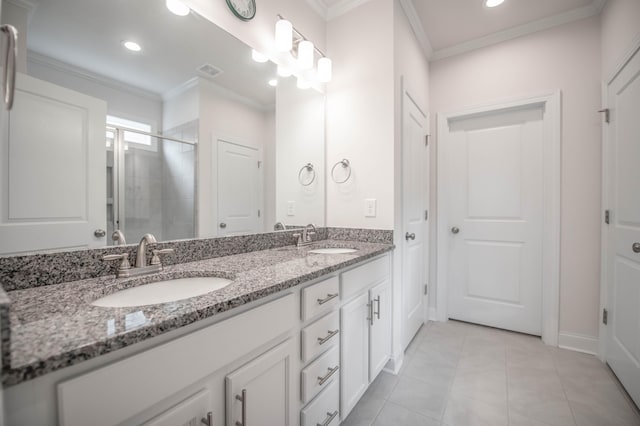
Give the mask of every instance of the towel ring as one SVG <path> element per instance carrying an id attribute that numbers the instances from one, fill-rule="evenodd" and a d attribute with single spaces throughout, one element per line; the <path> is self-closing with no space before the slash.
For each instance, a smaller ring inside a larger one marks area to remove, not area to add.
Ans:
<path id="1" fill-rule="evenodd" d="M 349 179 L 351 175 L 352 170 L 351 169 L 350 163 L 348 159 L 344 159 L 342 160 L 337 162 L 333 167 L 331 171 L 331 176 L 335 183 L 341 184 L 347 182 Z M 343 169 L 348 169 L 348 172 L 346 178 L 342 180 L 337 180 L 334 175 L 335 170 L 338 165 L 341 165 Z"/>
<path id="2" fill-rule="evenodd" d="M 316 173 L 313 164 L 309 163 L 308 163 L 302 167 L 299 172 L 298 177 L 299 183 L 303 186 L 307 186 L 311 185 L 314 181 L 316 177 Z M 310 173 L 312 173 L 311 181 L 306 182 L 303 180 L 302 175 L 304 170 L 306 170 Z"/>

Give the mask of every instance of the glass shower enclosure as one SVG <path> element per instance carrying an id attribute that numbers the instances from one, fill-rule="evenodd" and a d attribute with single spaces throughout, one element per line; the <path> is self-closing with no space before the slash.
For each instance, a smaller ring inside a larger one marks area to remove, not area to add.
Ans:
<path id="1" fill-rule="evenodd" d="M 162 135 L 157 135 L 143 129 L 116 126 L 109 124 L 106 130 L 107 180 L 107 241 L 109 245 L 119 244 L 111 238 L 115 230 L 120 230 L 125 236 L 128 244 L 137 243 L 145 233 L 152 233 L 158 241 L 191 238 L 196 237 L 195 180 L 195 172 L 197 141 L 197 125 L 193 124 L 174 129 Z"/>

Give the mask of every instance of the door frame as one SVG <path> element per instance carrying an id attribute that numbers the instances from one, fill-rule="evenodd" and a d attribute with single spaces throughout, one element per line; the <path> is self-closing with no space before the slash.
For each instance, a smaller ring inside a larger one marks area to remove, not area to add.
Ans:
<path id="1" fill-rule="evenodd" d="M 532 105 L 545 105 L 544 127 L 546 136 L 543 151 L 544 181 L 543 209 L 542 304 L 542 339 L 547 345 L 557 346 L 559 334 L 559 291 L 560 269 L 560 226 L 561 164 L 561 92 L 556 90 L 536 95 L 499 101 L 468 107 L 452 112 L 437 115 L 438 148 L 437 153 L 437 221 L 436 234 L 437 244 L 436 285 L 437 289 L 436 304 L 436 316 L 438 321 L 448 321 L 448 306 L 447 269 L 449 248 L 448 239 L 449 230 L 447 200 L 449 183 L 447 178 L 446 161 L 446 150 L 439 144 L 450 119 L 491 112 L 504 109 L 520 108 Z"/>
<path id="2" fill-rule="evenodd" d="M 610 128 L 605 122 L 602 127 L 601 166 L 602 174 L 601 178 L 602 184 L 601 207 L 601 257 L 600 261 L 601 265 L 600 290 L 600 309 L 597 314 L 599 319 L 598 356 L 603 362 L 606 362 L 608 333 L 608 328 L 602 321 L 602 314 L 604 309 L 608 307 L 608 268 L 609 234 L 609 225 L 605 223 L 605 211 L 610 208 L 611 196 L 609 189 L 611 181 L 609 162 L 610 158 L 610 140 L 609 136 Z M 636 54 L 640 54 L 640 34 L 632 42 L 629 48 L 611 74 L 602 83 L 601 91 L 602 95 L 602 109 L 609 109 L 609 104 L 608 87 L 623 70 Z"/>

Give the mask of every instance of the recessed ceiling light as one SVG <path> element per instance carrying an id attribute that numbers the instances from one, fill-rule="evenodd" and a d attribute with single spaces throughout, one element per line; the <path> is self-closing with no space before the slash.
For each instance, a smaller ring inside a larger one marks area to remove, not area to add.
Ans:
<path id="1" fill-rule="evenodd" d="M 142 50 L 141 46 L 137 43 L 132 41 L 125 41 L 124 43 L 123 41 L 123 46 L 127 49 L 134 52 L 138 52 Z"/>
<path id="2" fill-rule="evenodd" d="M 187 16 L 190 12 L 190 8 L 180 0 L 166 0 L 166 8 L 174 14 L 180 16 Z"/>
<path id="3" fill-rule="evenodd" d="M 254 49 L 252 49 L 252 59 L 256 62 L 260 63 L 264 63 L 268 61 L 268 58 L 263 54 L 259 52 Z"/>
<path id="4" fill-rule="evenodd" d="M 496 7 L 502 4 L 505 0 L 484 0 L 484 3 L 485 7 L 491 8 Z"/>
<path id="5" fill-rule="evenodd" d="M 278 80 L 276 79 L 272 79 L 268 81 L 268 84 L 272 87 L 276 87 L 278 84 Z"/>

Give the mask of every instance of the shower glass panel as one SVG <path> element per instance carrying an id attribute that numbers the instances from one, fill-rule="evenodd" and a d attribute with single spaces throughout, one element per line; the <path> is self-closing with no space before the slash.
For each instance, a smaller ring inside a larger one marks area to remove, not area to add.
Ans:
<path id="1" fill-rule="evenodd" d="M 151 233 L 159 240 L 171 240 L 188 238 L 195 238 L 195 170 L 196 148 L 195 139 L 188 140 L 166 136 L 155 135 L 142 131 L 113 127 L 107 127 L 107 216 L 109 236 L 118 228 L 124 233 L 129 244 L 138 242 L 144 234 Z M 116 244 L 108 238 L 109 245 Z"/>

